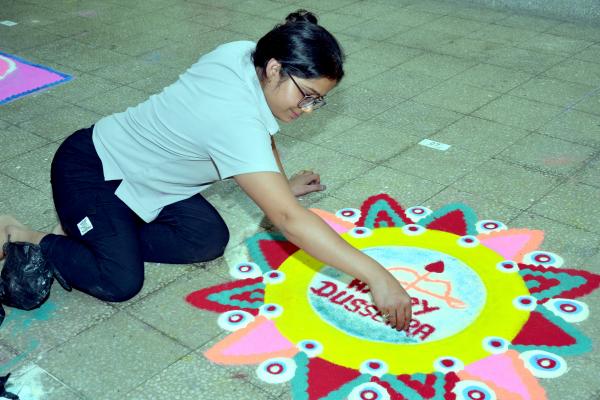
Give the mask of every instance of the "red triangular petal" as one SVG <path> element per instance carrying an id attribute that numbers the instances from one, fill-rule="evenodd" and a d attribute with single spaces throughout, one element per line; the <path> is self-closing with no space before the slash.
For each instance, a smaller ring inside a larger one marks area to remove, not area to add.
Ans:
<path id="1" fill-rule="evenodd" d="M 292 254 L 298 250 L 298 247 L 292 243 L 288 241 L 270 240 L 265 239 L 263 240 L 259 240 L 259 247 L 266 261 L 272 269 L 276 269 Z"/>
<path id="2" fill-rule="evenodd" d="M 512 344 L 517 345 L 551 346 L 568 346 L 576 343 L 576 339 L 569 335 L 564 330 L 547 319 L 540 313 L 535 311 L 531 313 L 529 318 L 517 336 L 512 340 Z"/>
<path id="3" fill-rule="evenodd" d="M 186 297 L 186 301 L 192 305 L 198 308 L 215 312 L 221 313 L 232 310 L 237 310 L 241 309 L 254 315 L 258 315 L 258 309 L 250 309 L 221 304 L 210 300 L 207 297 L 212 294 L 227 290 L 253 285 L 262 281 L 262 277 L 229 282 L 222 284 L 209 287 L 193 292 Z"/>
<path id="4" fill-rule="evenodd" d="M 430 222 L 427 226 L 428 229 L 431 229 L 443 231 L 455 234 L 460 236 L 464 236 L 468 234 L 468 227 L 466 219 L 464 214 L 461 210 L 457 209 L 437 218 Z"/>
<path id="5" fill-rule="evenodd" d="M 575 288 L 558 293 L 553 296 L 555 298 L 564 298 L 575 299 L 587 295 L 600 287 L 600 275 L 583 270 L 569 269 L 562 268 L 537 266 L 524 264 L 519 264 L 519 267 L 523 276 L 524 280 L 534 279 L 540 281 L 541 284 L 544 280 L 538 280 L 536 275 L 526 275 L 527 270 L 542 272 L 552 272 L 558 274 L 565 273 L 574 276 L 582 276 L 587 282 Z M 547 302 L 547 298 L 540 301 L 542 303 Z M 534 293 L 541 290 L 533 290 L 530 292 Z M 552 279 L 546 281 L 546 283 L 550 283 Z"/>
<path id="6" fill-rule="evenodd" d="M 308 396 L 309 400 L 315 400 L 323 398 L 331 392 L 337 389 L 346 383 L 355 379 L 361 375 L 359 371 L 337 365 L 320 358 L 312 358 L 309 360 L 307 377 L 308 383 Z"/>
<path id="7" fill-rule="evenodd" d="M 397 201 L 387 194 L 382 193 L 372 196 L 365 200 L 361 206 L 361 218 L 356 222 L 356 226 L 364 226 L 370 208 L 377 202 L 381 200 L 385 201 L 390 207 L 402 220 L 406 224 L 413 224 L 412 220 L 406 216 L 405 212 L 401 205 Z M 380 211 L 377 216 L 376 222 L 386 220 L 390 225 L 388 226 L 393 226 L 394 224 L 392 219 L 386 212 Z"/>

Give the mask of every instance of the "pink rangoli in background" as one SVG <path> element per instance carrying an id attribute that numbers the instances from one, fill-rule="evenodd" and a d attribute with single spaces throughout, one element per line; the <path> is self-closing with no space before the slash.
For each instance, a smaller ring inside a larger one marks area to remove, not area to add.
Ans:
<path id="1" fill-rule="evenodd" d="M 387 326 L 372 301 L 367 285 L 309 256 L 278 234 L 260 232 L 247 241 L 252 259 L 229 267 L 234 281 L 193 292 L 185 298 L 193 306 L 219 313 L 218 324 L 231 334 L 205 352 L 207 359 L 220 364 L 255 364 L 258 377 L 268 383 L 290 383 L 293 400 L 403 400 L 431 399 L 460 400 L 544 400 L 547 395 L 537 379 L 557 378 L 567 372 L 566 356 L 590 352 L 592 342 L 575 327 L 589 316 L 588 306 L 578 299 L 600 286 L 600 276 L 583 270 L 562 268 L 563 260 L 556 254 L 538 249 L 543 241 L 543 231 L 509 228 L 500 221 L 478 219 L 472 209 L 462 204 L 450 204 L 436 211 L 420 206 L 405 209 L 386 194 L 368 198 L 360 209 L 343 209 L 334 214 L 312 209 L 349 243 L 377 260 L 407 288 L 413 302 L 413 316 L 408 333 L 394 331 Z"/>
<path id="2" fill-rule="evenodd" d="M 70 76 L 60 72 L 55 71 L 48 67 L 34 64 L 7 53 L 0 52 L 0 105 L 7 103 L 16 99 L 67 81 L 71 80 Z"/>

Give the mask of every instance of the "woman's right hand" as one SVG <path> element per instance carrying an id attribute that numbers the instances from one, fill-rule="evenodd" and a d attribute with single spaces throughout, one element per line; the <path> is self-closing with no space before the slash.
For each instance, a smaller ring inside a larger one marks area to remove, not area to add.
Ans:
<path id="1" fill-rule="evenodd" d="M 412 305 L 410 296 L 397 280 L 387 270 L 382 273 L 370 278 L 368 282 L 374 302 L 377 307 L 392 327 L 398 330 L 403 330 L 408 332 L 409 324 L 412 317 Z M 388 314 L 388 318 L 385 317 Z"/>

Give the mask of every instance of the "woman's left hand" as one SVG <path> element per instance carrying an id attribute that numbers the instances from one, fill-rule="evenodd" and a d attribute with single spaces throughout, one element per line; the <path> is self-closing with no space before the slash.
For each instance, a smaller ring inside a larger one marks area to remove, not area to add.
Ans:
<path id="1" fill-rule="evenodd" d="M 301 196 L 309 193 L 318 191 L 322 191 L 326 189 L 326 185 L 321 185 L 320 180 L 320 176 L 312 171 L 303 170 L 299 172 L 292 176 L 289 180 L 289 184 L 292 191 L 295 196 Z"/>

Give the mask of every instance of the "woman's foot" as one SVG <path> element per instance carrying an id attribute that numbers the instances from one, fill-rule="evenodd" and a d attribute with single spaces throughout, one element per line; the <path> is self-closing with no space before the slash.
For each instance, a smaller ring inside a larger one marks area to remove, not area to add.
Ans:
<path id="1" fill-rule="evenodd" d="M 0 246 L 2 246 L 10 240 L 12 242 L 23 242 L 32 243 L 37 245 L 46 234 L 42 232 L 32 230 L 28 228 L 13 217 L 9 215 L 2 215 L 0 218 Z M 1 247 L 0 250 L 0 260 L 4 259 L 5 255 Z"/>
<path id="2" fill-rule="evenodd" d="M 9 240 L 9 227 L 15 226 L 19 226 L 24 227 L 20 222 L 13 217 L 9 215 L 0 215 L 0 260 L 3 260 L 5 256 L 3 249 L 4 243 L 7 243 Z"/>

